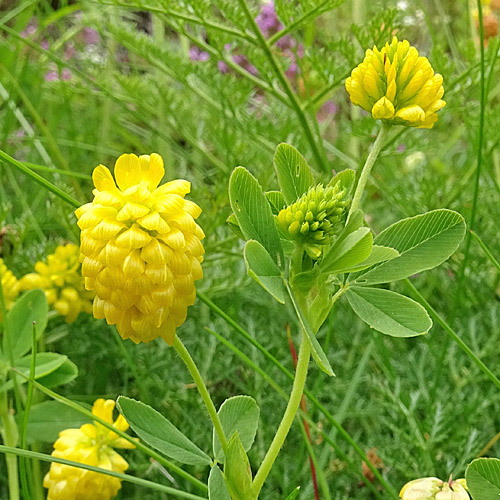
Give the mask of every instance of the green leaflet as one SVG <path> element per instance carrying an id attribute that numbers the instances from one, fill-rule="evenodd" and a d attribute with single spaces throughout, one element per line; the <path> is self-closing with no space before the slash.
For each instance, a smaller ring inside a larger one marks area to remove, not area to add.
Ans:
<path id="1" fill-rule="evenodd" d="M 282 274 L 280 270 L 264 247 L 257 240 L 248 240 L 245 246 L 244 256 L 249 276 L 253 278 L 269 293 L 279 302 L 285 304 L 285 291 Z"/>
<path id="2" fill-rule="evenodd" d="M 287 283 L 287 288 L 299 321 L 304 332 L 311 345 L 312 353 L 313 358 L 320 369 L 330 376 L 335 376 L 327 357 L 317 339 L 301 309 L 293 292 L 289 285 Z"/>
<path id="3" fill-rule="evenodd" d="M 458 247 L 465 235 L 465 223 L 463 217 L 458 213 L 444 209 L 440 209 L 402 220 L 392 225 L 380 233 L 374 240 L 374 244 L 390 247 L 398 251 L 400 255 L 392 259 L 362 273 L 355 278 L 355 282 L 360 285 L 370 285 L 390 282 L 403 279 L 416 273 L 436 267 L 450 257 Z"/>
<path id="4" fill-rule="evenodd" d="M 209 475 L 208 484 L 208 490 L 209 500 L 232 500 L 226 486 L 222 472 L 216 464 L 211 470 Z"/>
<path id="5" fill-rule="evenodd" d="M 320 270 L 323 272 L 336 274 L 343 270 L 356 265 L 368 258 L 371 252 L 373 244 L 373 237 L 370 228 L 362 227 L 349 234 L 338 243 L 334 245 L 324 257 L 320 264 Z"/>
<path id="6" fill-rule="evenodd" d="M 284 268 L 284 258 L 283 251 L 277 229 L 274 220 L 270 205 L 259 184 L 255 178 L 249 171 L 242 167 L 237 167 L 232 174 L 229 183 L 229 196 L 232 209 L 237 220 L 242 233 L 246 240 L 253 239 L 258 241 L 268 252 L 276 263 L 280 268 Z"/>
<path id="7" fill-rule="evenodd" d="M 293 203 L 312 186 L 315 184 L 314 178 L 310 169 L 305 159 L 297 149 L 290 145 L 285 143 L 280 143 L 276 149 L 274 157 L 274 163 L 280 187 L 286 204 L 289 205 Z"/>
<path id="8" fill-rule="evenodd" d="M 366 323 L 371 327 L 385 334 L 396 337 L 412 337 L 427 333 L 432 326 L 432 322 L 426 311 L 421 305 L 409 298 L 389 290 L 375 288 L 351 286 L 346 293 L 347 298 L 354 312 Z"/>
<path id="9" fill-rule="evenodd" d="M 474 500 L 498 500 L 500 497 L 500 460 L 493 458 L 482 458 L 474 460 L 467 468 L 466 473 L 466 481 L 470 492 Z"/>
<path id="10" fill-rule="evenodd" d="M 231 436 L 237 431 L 241 443 L 245 452 L 250 449 L 254 441 L 258 426 L 259 420 L 260 410 L 254 399 L 248 396 L 235 396 L 224 401 L 218 412 L 225 436 Z M 221 445 L 215 430 L 213 431 L 213 450 L 216 460 L 220 462 L 224 462 L 224 456 Z"/>
<path id="11" fill-rule="evenodd" d="M 28 352 L 32 346 L 32 338 L 33 322 L 36 322 L 36 327 L 37 339 L 41 337 L 47 324 L 48 306 L 45 294 L 42 290 L 36 289 L 25 293 L 17 300 L 12 308 L 7 315 L 7 319 L 9 323 L 9 330 L 11 334 L 11 345 L 14 359 L 19 358 Z M 4 346 L 6 341 L 6 336 L 4 339 Z"/>
<path id="12" fill-rule="evenodd" d="M 252 475 L 249 461 L 237 431 L 229 439 L 224 469 L 224 474 L 226 481 L 232 500 L 256 500 L 257 498 L 252 489 Z"/>
<path id="13" fill-rule="evenodd" d="M 117 401 L 117 407 L 135 432 L 142 440 L 165 455 L 182 463 L 196 465 L 209 465 L 211 461 L 210 457 L 201 450 L 168 420 L 162 415 L 151 407 L 141 402 L 120 395 Z"/>

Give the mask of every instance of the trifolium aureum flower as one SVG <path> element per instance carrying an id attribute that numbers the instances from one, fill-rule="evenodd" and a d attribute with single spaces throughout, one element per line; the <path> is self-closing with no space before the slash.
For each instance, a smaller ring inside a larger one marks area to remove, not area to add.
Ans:
<path id="1" fill-rule="evenodd" d="M 404 486 L 400 493 L 401 500 L 470 500 L 465 480 L 463 479 L 444 481 L 434 477 L 428 477 L 411 481 Z"/>
<path id="2" fill-rule="evenodd" d="M 53 254 L 48 255 L 46 262 L 37 262 L 34 267 L 36 272 L 25 275 L 20 281 L 20 289 L 25 290 L 30 290 L 38 288 L 44 290 L 49 305 L 53 306 L 56 311 L 65 318 L 68 323 L 75 321 L 80 312 L 92 313 L 92 300 L 95 294 L 85 289 L 84 280 L 80 272 L 79 249 L 77 245 L 69 243 L 58 246 Z"/>
<path id="3" fill-rule="evenodd" d="M 86 288 L 96 292 L 93 308 L 95 318 L 106 318 L 108 324 L 115 324 L 122 338 L 130 338 L 135 342 L 148 342 L 160 336 L 171 346 L 174 341 L 176 328 L 185 321 L 188 307 L 194 303 L 196 294 L 194 282 L 203 276 L 201 265 L 204 251 L 201 241 L 205 235 L 195 221 L 201 213 L 199 206 L 183 197 L 190 192 L 190 183 L 185 180 L 175 180 L 158 186 L 164 174 L 162 157 L 155 153 L 138 157 L 133 154 L 121 155 L 116 162 L 114 172 L 116 183 L 110 171 L 101 164 L 93 171 L 94 200 L 76 210 L 81 234 L 81 259 Z"/>
<path id="4" fill-rule="evenodd" d="M 278 213 L 277 219 L 282 235 L 302 246 L 308 255 L 313 259 L 317 259 L 321 256 L 323 247 L 331 243 L 332 237 L 340 231 L 346 215 L 346 209 L 349 203 L 345 198 L 345 191 L 339 188 L 338 184 L 325 187 L 320 184 L 311 188 L 291 205 L 284 208 Z"/>
<path id="5" fill-rule="evenodd" d="M 52 456 L 124 474 L 128 467 L 127 461 L 112 448 L 131 449 L 135 446 L 98 422 L 92 424 L 85 424 L 78 429 L 67 429 L 61 432 L 55 444 Z M 71 466 L 56 463 L 52 463 L 49 472 L 44 476 L 43 486 L 48 489 L 47 500 L 108 500 L 115 497 L 121 487 L 121 480 L 111 476 Z M 113 424 L 113 410 L 116 403 L 112 400 L 97 399 L 93 406 L 92 413 L 111 424 L 120 431 L 126 431 L 129 427 L 127 421 L 120 415 Z"/>
<path id="6" fill-rule="evenodd" d="M 405 40 L 400 43 L 395 36 L 389 46 L 388 42 L 380 51 L 375 45 L 372 50 L 368 49 L 363 62 L 353 70 L 350 77 L 346 79 L 345 85 L 352 102 L 371 113 L 374 119 L 381 119 L 391 123 L 421 128 L 432 128 L 438 118 L 436 112 L 446 105 L 442 98 L 444 93 L 443 80 L 441 74 L 435 74 L 427 58 L 419 56 L 417 49 L 413 47 Z"/>
<path id="7" fill-rule="evenodd" d="M 19 282 L 13 273 L 8 269 L 3 260 L 0 257 L 0 268 L 1 282 L 4 300 L 6 309 L 10 309 L 19 293 L 20 289 Z M 0 314 L 0 320 L 1 318 L 1 312 Z"/>

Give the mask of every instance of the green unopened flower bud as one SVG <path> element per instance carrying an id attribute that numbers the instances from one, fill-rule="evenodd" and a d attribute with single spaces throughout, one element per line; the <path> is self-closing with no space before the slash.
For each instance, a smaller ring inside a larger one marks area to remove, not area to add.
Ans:
<path id="1" fill-rule="evenodd" d="M 279 212 L 277 217 L 278 223 L 283 235 L 289 239 L 303 245 L 306 252 L 312 259 L 318 259 L 321 255 L 323 246 L 329 244 L 335 236 L 341 231 L 346 215 L 346 210 L 349 202 L 345 197 L 345 190 L 341 190 L 338 185 L 334 185 L 325 187 L 321 183 L 311 188 L 294 203 L 286 207 Z"/>
<path id="2" fill-rule="evenodd" d="M 443 481 L 434 477 L 430 477 L 413 480 L 406 484 L 402 489 L 400 493 L 401 500 L 470 500 L 466 484 L 465 479 L 460 479 L 453 481 Z"/>

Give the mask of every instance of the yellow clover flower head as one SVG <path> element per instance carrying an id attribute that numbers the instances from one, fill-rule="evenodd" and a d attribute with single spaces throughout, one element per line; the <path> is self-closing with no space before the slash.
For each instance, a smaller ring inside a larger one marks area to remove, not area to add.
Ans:
<path id="1" fill-rule="evenodd" d="M 0 257 L 0 272 L 2 289 L 5 303 L 5 306 L 7 310 L 11 308 L 15 300 L 19 293 L 20 289 L 19 282 L 12 272 L 8 269 L 3 260 Z M 1 320 L 1 313 L 0 318 Z"/>
<path id="2" fill-rule="evenodd" d="M 77 245 L 70 243 L 58 246 L 53 254 L 48 255 L 46 262 L 37 262 L 34 267 L 36 272 L 25 275 L 20 281 L 20 287 L 23 291 L 39 288 L 44 290 L 49 305 L 53 306 L 56 311 L 65 318 L 68 323 L 74 322 L 81 311 L 91 314 L 94 292 L 85 291 L 84 280 L 80 272 L 79 249 Z"/>
<path id="3" fill-rule="evenodd" d="M 471 500 L 468 493 L 465 479 L 444 481 L 434 477 L 427 477 L 414 480 L 406 484 L 399 493 L 401 500 Z"/>
<path id="4" fill-rule="evenodd" d="M 122 473 L 128 468 L 128 462 L 112 448 L 130 449 L 135 448 L 133 444 L 96 422 L 95 424 L 85 424 L 78 429 L 67 429 L 61 432 L 54 445 L 52 456 Z M 91 471 L 61 464 L 52 463 L 49 472 L 44 476 L 43 486 L 48 489 L 47 500 L 84 500 L 92 498 L 94 500 L 108 500 L 114 497 L 121 487 L 121 480 L 117 478 Z M 92 413 L 113 425 L 117 429 L 125 432 L 128 428 L 128 422 L 120 415 L 113 424 L 112 416 L 115 404 L 113 400 L 97 399 L 93 406 Z"/>
<path id="5" fill-rule="evenodd" d="M 345 219 L 346 211 L 349 201 L 345 199 L 345 191 L 339 188 L 338 184 L 330 185 L 325 188 L 321 183 L 312 187 L 291 205 L 284 208 L 278 213 L 277 220 L 283 235 L 303 246 L 308 255 L 313 259 L 317 259 L 321 256 L 323 246 L 329 244 L 334 236 L 339 232 Z"/>
<path id="6" fill-rule="evenodd" d="M 346 79 L 345 86 L 353 103 L 361 107 L 372 114 L 373 118 L 385 120 L 390 123 L 422 128 L 432 128 L 438 117 L 436 112 L 446 105 L 442 98 L 444 93 L 443 78 L 440 74 L 435 74 L 427 58 L 420 56 L 416 48 L 411 46 L 407 40 L 400 42 L 395 36 L 390 44 L 387 43 L 380 51 L 375 45 L 372 50 L 368 49 L 363 62 L 352 71 L 351 76 Z"/>
<path id="7" fill-rule="evenodd" d="M 130 338 L 135 342 L 148 342 L 160 336 L 171 346 L 174 341 L 176 328 L 185 321 L 188 307 L 194 303 L 196 294 L 194 282 L 203 277 L 201 265 L 204 251 L 201 241 L 205 235 L 195 221 L 202 211 L 199 206 L 183 197 L 190 192 L 190 183 L 185 180 L 174 180 L 158 186 L 164 174 L 163 160 L 159 154 L 138 156 L 124 153 L 116 162 L 114 171 L 116 182 L 107 167 L 100 165 L 93 171 L 94 200 L 75 211 L 81 231 L 81 259 L 86 288 L 96 292 L 93 308 L 95 318 L 106 318 L 107 324 L 115 324 L 122 338 Z"/>

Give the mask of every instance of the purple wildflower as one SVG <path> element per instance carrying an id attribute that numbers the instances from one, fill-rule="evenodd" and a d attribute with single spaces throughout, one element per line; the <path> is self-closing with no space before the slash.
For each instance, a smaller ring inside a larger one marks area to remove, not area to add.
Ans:
<path id="1" fill-rule="evenodd" d="M 270 2 L 265 4 L 261 6 L 261 11 L 258 15 L 255 20 L 260 29 L 265 37 L 267 38 L 280 31 L 284 28 L 279 19 L 276 13 L 273 0 Z"/>
<path id="2" fill-rule="evenodd" d="M 226 74 L 229 72 L 229 68 L 227 64 L 223 61 L 218 61 L 217 64 L 218 69 L 221 74 Z"/>
<path id="3" fill-rule="evenodd" d="M 193 61 L 199 61 L 206 62 L 210 57 L 209 53 L 205 51 L 202 51 L 199 47 L 195 46 L 194 46 L 190 48 L 189 53 L 190 59 Z"/>
<path id="4" fill-rule="evenodd" d="M 58 81 L 60 80 L 69 81 L 72 77 L 72 73 L 70 69 L 68 68 L 63 68 L 60 74 L 56 71 L 52 70 L 46 73 L 45 76 L 45 80 L 48 82 Z"/>
<path id="5" fill-rule="evenodd" d="M 321 107 L 318 111 L 317 114 L 317 118 L 320 122 L 325 120 L 328 118 L 336 115 L 338 111 L 338 107 L 336 103 L 331 100 L 327 100 Z"/>
<path id="6" fill-rule="evenodd" d="M 45 74 L 45 80 L 48 82 L 57 81 L 59 78 L 58 73 L 55 71 L 50 71 Z"/>
<path id="7" fill-rule="evenodd" d="M 49 42 L 46 40 L 42 40 L 40 44 L 41 47 L 45 50 L 49 50 L 50 46 Z"/>
<path id="8" fill-rule="evenodd" d="M 99 33 L 95 29 L 88 27 L 84 27 L 82 31 L 85 44 L 88 45 L 94 45 L 98 43 L 99 43 L 100 39 Z"/>
<path id="9" fill-rule="evenodd" d="M 32 35 L 35 34 L 38 28 L 38 23 L 37 19 L 35 17 L 31 18 L 24 30 L 20 33 L 21 37 L 26 38 L 27 38 Z"/>
<path id="10" fill-rule="evenodd" d="M 399 144 L 397 147 L 397 152 L 403 152 L 407 149 L 406 148 L 405 144 Z"/>
<path id="11" fill-rule="evenodd" d="M 63 68 L 62 72 L 61 73 L 61 79 L 67 81 L 68 81 L 71 79 L 72 75 L 72 73 L 70 69 L 68 68 Z"/>

